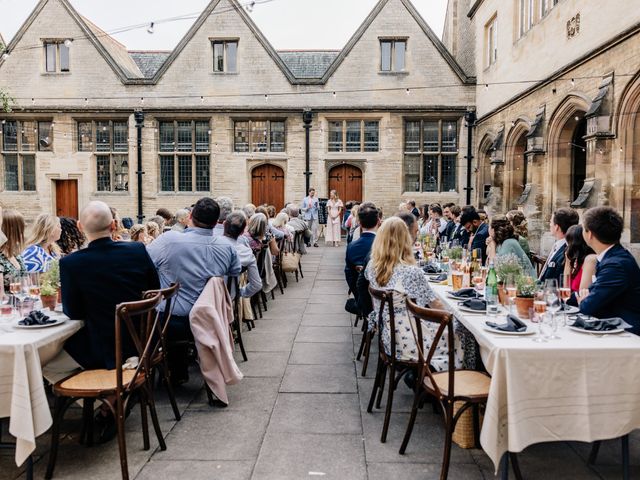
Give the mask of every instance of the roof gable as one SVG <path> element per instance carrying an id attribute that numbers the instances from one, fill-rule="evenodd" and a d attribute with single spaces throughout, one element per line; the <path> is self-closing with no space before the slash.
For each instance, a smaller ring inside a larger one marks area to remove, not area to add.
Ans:
<path id="1" fill-rule="evenodd" d="M 280 57 L 294 76 L 298 79 L 321 79 L 340 53 L 340 50 L 287 50 L 277 52 Z"/>

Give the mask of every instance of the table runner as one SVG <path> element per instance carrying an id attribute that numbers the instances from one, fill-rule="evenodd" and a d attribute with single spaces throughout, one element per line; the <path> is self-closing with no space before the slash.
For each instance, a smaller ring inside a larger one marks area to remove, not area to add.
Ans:
<path id="1" fill-rule="evenodd" d="M 497 470 L 502 455 L 508 451 L 517 453 L 533 444 L 554 441 L 593 441 L 620 437 L 640 427 L 640 363 L 640 337 L 631 334 L 611 335 L 599 335 L 576 332 L 564 327 L 559 330 L 560 339 L 541 343 L 532 342 L 532 336 L 508 336 L 485 331 L 486 316 L 461 312 L 458 307 L 458 301 L 446 296 L 451 287 L 435 285 L 434 290 L 440 299 L 447 304 L 457 318 L 475 337 L 479 344 L 483 361 L 492 378 L 480 440 L 483 448 L 493 462 Z M 536 330 L 538 325 L 526 321 L 528 328 Z"/>

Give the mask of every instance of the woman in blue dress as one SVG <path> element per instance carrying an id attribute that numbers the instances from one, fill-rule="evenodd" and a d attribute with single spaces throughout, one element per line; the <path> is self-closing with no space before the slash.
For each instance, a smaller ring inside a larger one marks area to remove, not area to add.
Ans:
<path id="1" fill-rule="evenodd" d="M 29 246 L 23 251 L 22 256 L 28 273 L 41 273 L 48 270 L 50 262 L 60 257 L 60 248 L 56 242 L 60 239 L 61 233 L 61 224 L 59 218 L 53 215 L 47 214 L 40 214 L 32 226 L 30 237 L 26 243 Z"/>

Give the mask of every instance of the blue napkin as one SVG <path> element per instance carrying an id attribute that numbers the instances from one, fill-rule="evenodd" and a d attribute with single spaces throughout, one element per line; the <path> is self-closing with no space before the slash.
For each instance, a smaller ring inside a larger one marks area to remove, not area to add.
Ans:
<path id="1" fill-rule="evenodd" d="M 499 325 L 493 322 L 487 321 L 486 324 L 489 327 L 497 330 L 511 332 L 526 332 L 527 328 L 526 324 L 519 319 L 512 315 L 508 315 L 506 319 L 506 323 Z"/>

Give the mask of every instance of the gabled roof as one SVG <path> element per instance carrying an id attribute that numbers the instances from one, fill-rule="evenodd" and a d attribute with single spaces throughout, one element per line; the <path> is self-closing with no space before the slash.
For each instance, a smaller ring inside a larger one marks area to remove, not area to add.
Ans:
<path id="1" fill-rule="evenodd" d="M 340 53 L 340 50 L 283 50 L 277 52 L 291 73 L 298 79 L 319 79 L 323 77 L 327 70 Z"/>
<path id="2" fill-rule="evenodd" d="M 153 78 L 158 71 L 170 55 L 172 51 L 128 51 L 129 55 L 139 68 L 145 78 Z"/>

